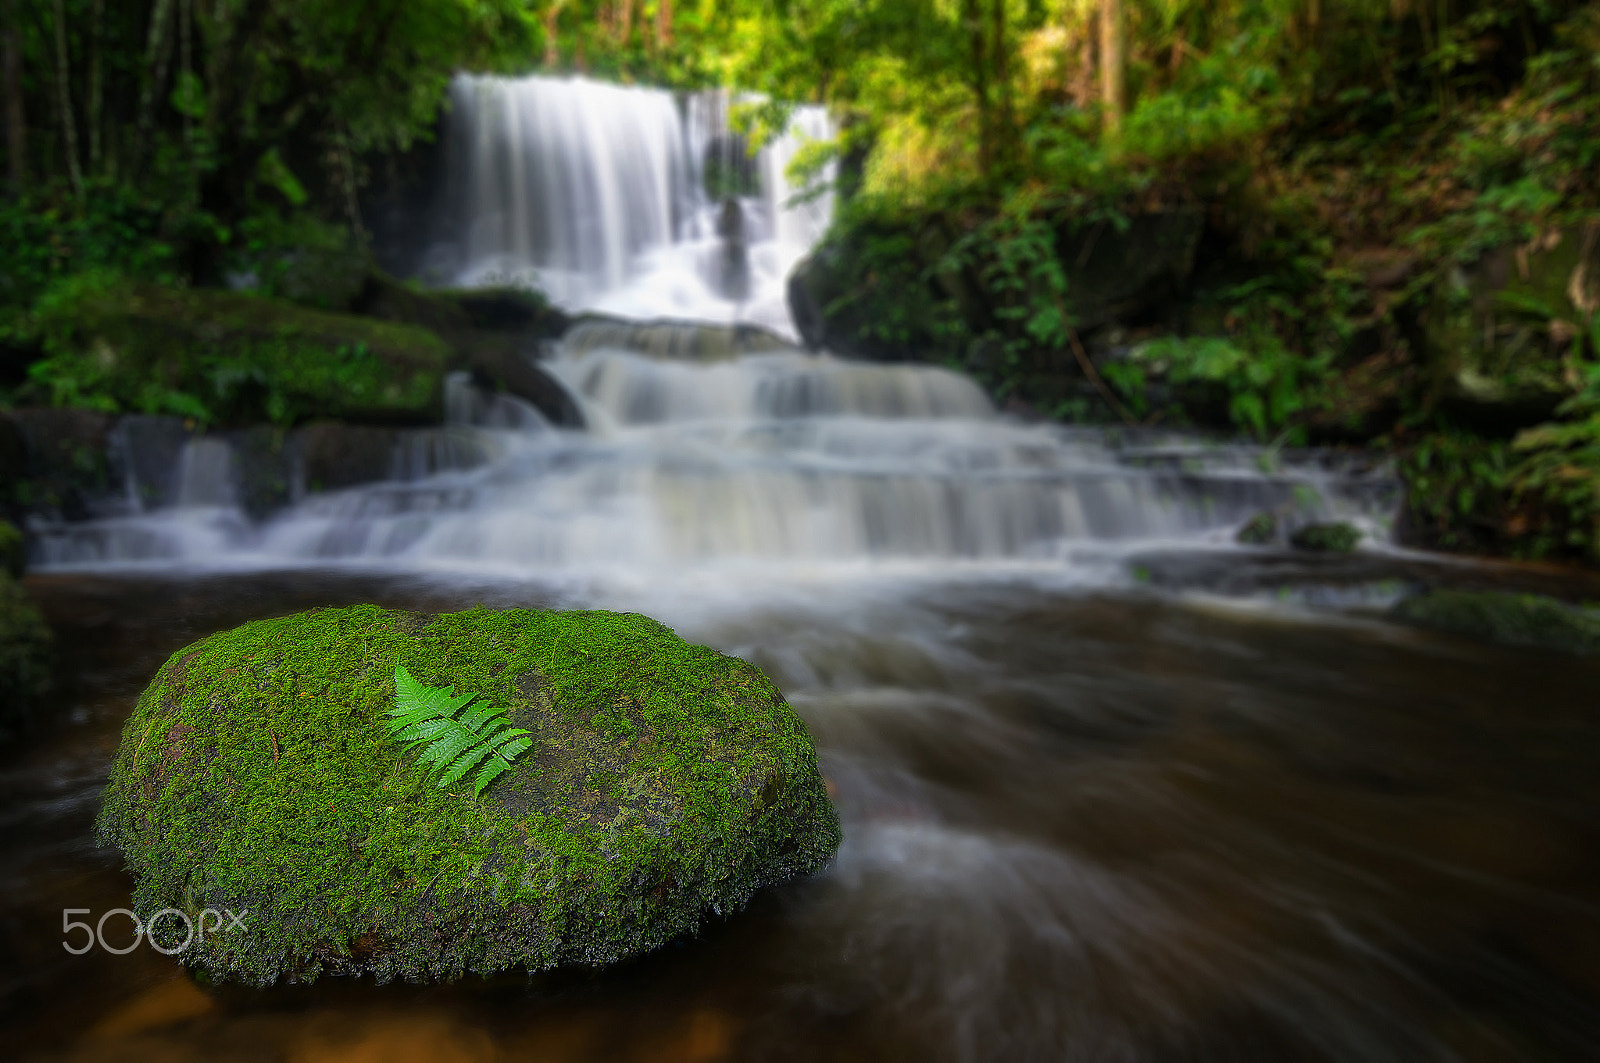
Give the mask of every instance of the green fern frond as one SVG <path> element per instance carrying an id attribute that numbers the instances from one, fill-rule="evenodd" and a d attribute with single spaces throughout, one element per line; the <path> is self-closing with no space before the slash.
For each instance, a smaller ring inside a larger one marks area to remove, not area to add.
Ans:
<path id="1" fill-rule="evenodd" d="M 501 709 L 479 700 L 476 694 L 455 695 L 451 688 L 429 687 L 417 681 L 401 666 L 396 667 L 396 706 L 387 712 L 389 735 L 412 749 L 422 748 L 418 759 L 438 778 L 438 787 L 449 787 L 477 767 L 473 782 L 475 795 L 480 795 L 489 784 L 512 767 L 514 759 L 533 745 L 530 732 L 510 725 Z"/>

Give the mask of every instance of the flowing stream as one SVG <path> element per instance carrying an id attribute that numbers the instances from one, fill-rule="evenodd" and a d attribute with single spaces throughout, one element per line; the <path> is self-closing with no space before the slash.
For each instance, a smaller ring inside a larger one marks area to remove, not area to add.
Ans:
<path id="1" fill-rule="evenodd" d="M 1399 495 L 1387 468 L 1356 456 L 1250 448 L 1171 433 L 1029 424 L 999 414 L 972 380 L 939 368 L 863 364 L 797 350 L 775 336 L 719 347 L 690 325 L 585 322 L 545 362 L 585 409 L 586 431 L 552 429 L 530 408 L 453 385 L 450 424 L 397 439 L 390 479 L 326 493 L 298 486 L 291 506 L 261 519 L 241 505 L 243 464 L 228 440 L 130 420 L 121 434 L 120 487 L 91 520 L 39 526 L 31 587 L 62 636 L 61 726 L 0 762 L 0 1026 L 10 1055 L 57 1060 L 1258 1060 L 1443 1061 L 1596 1059 L 1600 1013 L 1600 733 L 1592 724 L 1600 661 L 1432 636 L 1388 623 L 1381 608 L 1412 585 L 1505 581 L 1502 570 L 1423 557 L 1388 545 Z M 130 881 L 89 829 L 123 720 L 160 661 L 190 640 L 251 618 L 358 600 L 426 610 L 509 605 L 637 609 L 766 670 L 809 724 L 838 795 L 846 842 L 824 874 L 769 891 L 697 937 L 621 967 L 418 988 L 332 981 L 256 992 L 199 989 L 160 953 L 63 950 L 62 909 L 88 909 L 90 920 L 127 903 Z M 699 290 L 711 320 L 756 320 L 707 288 L 687 193 L 651 198 L 657 178 L 695 165 L 676 152 L 702 115 L 649 91 L 465 78 L 456 84 L 458 133 L 498 169 L 475 186 L 469 261 L 534 263 L 548 281 L 560 254 L 575 302 L 624 308 Z M 1368 534 L 1355 556 L 1331 558 L 1233 544 L 1237 525 L 1264 509 L 1289 520 L 1348 519 Z M 630 149 L 567 215 L 599 234 L 551 237 L 551 199 L 604 143 Z M 533 142 L 517 177 L 513 133 Z"/>

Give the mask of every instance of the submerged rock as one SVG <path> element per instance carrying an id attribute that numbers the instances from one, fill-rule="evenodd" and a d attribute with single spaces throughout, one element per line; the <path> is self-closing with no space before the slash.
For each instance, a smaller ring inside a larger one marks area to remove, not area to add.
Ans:
<path id="1" fill-rule="evenodd" d="M 0 571 L 0 743 L 14 740 L 27 732 L 50 686 L 50 658 L 52 636 L 38 610 L 17 581 Z"/>
<path id="2" fill-rule="evenodd" d="M 1271 510 L 1264 510 L 1256 513 L 1239 528 L 1235 535 L 1235 542 L 1246 545 L 1269 545 L 1278 540 L 1278 518 Z"/>
<path id="3" fill-rule="evenodd" d="M 1576 653 L 1600 653 L 1600 610 L 1576 607 L 1542 595 L 1487 591 L 1431 590 L 1400 601 L 1390 614 L 1399 621 L 1423 627 L 1501 643 L 1534 646 Z"/>
<path id="4" fill-rule="evenodd" d="M 695 931 L 706 917 L 736 910 L 763 886 L 819 870 L 839 845 L 838 817 L 828 800 L 809 733 L 772 683 L 748 663 L 684 642 L 656 621 L 634 614 L 478 610 L 431 616 L 361 606 L 313 611 L 218 633 L 175 653 L 146 690 L 126 727 L 98 825 L 102 842 L 119 846 L 137 880 L 133 907 L 146 918 L 170 906 L 200 921 L 206 908 L 249 915 L 194 940 L 180 959 L 215 976 L 262 984 L 342 973 L 426 981 L 501 970 L 615 962 Z M 480 695 L 534 735 L 534 745 L 478 799 L 466 783 L 441 790 L 385 730 L 398 664 L 423 683 Z M 172 949 L 183 940 L 183 921 L 169 915 L 157 925 L 157 942 Z"/>

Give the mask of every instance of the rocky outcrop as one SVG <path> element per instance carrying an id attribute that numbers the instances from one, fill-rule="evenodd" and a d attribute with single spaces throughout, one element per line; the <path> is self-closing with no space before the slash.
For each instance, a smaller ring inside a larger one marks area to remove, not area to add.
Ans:
<path id="1" fill-rule="evenodd" d="M 181 961 L 215 976 L 261 984 L 341 973 L 431 981 L 508 969 L 611 963 L 666 943 L 738 908 L 764 886 L 821 869 L 839 844 L 839 829 L 806 727 L 769 680 L 747 663 L 683 641 L 657 622 L 634 614 L 476 610 L 432 617 L 358 605 L 251 623 L 179 650 L 160 670 L 127 723 L 99 821 L 100 839 L 121 849 L 137 883 L 131 906 L 145 918 L 171 907 L 199 921 L 206 909 L 243 913 L 241 925 L 219 924 L 177 953 Z M 533 745 L 478 798 L 467 783 L 441 787 L 390 734 L 385 715 L 395 702 L 397 664 L 422 683 L 477 695 L 533 735 Z M 178 948 L 184 921 L 169 916 L 151 932 L 164 948 Z"/>
<path id="2" fill-rule="evenodd" d="M 1583 227 L 1549 230 L 1526 244 L 1497 246 L 1470 263 L 1444 271 L 1428 300 L 1420 325 L 1436 402 L 1456 420 L 1491 434 L 1506 434 L 1551 419 L 1560 403 L 1581 384 L 1573 357 L 1600 306 L 1600 222 Z"/>
<path id="3" fill-rule="evenodd" d="M 1017 323 L 998 312 L 1015 302 L 1016 294 L 989 261 L 995 249 L 980 245 L 953 256 L 962 234 L 956 222 L 934 215 L 898 228 L 883 224 L 863 226 L 824 242 L 792 272 L 787 293 L 791 314 L 807 346 L 853 356 L 886 360 L 969 360 L 967 345 L 988 332 L 1015 330 Z M 1084 332 L 1153 316 L 1184 291 L 1193 273 L 1205 217 L 1197 211 L 1175 209 L 1135 215 L 1120 226 L 1107 220 L 1084 222 L 1064 218 L 1053 227 L 1053 252 L 1066 282 L 1064 304 L 1076 327 Z"/>

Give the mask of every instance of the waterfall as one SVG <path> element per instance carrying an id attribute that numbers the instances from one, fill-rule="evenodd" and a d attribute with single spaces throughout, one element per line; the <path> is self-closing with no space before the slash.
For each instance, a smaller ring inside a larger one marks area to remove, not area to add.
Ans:
<path id="1" fill-rule="evenodd" d="M 1389 472 L 1315 455 L 1209 443 L 1174 433 L 1023 424 L 999 413 L 973 379 L 937 366 L 866 364 L 795 347 L 783 301 L 784 275 L 828 223 L 827 196 L 797 202 L 783 170 L 806 143 L 830 133 L 824 112 L 805 108 L 754 158 L 730 130 L 727 93 L 687 95 L 573 79 L 460 76 L 453 84 L 447 148 L 449 237 L 434 252 L 450 280 L 473 283 L 528 278 L 569 307 L 602 309 L 620 316 L 579 320 L 543 362 L 584 412 L 585 432 L 557 428 L 516 398 L 485 392 L 461 374 L 445 386 L 446 426 L 428 429 L 312 425 L 269 447 L 247 430 L 190 440 L 172 419 L 128 419 L 120 430 L 123 495 L 93 509 L 95 521 L 34 522 L 38 562 L 63 567 L 118 563 L 279 565 L 339 563 L 425 570 L 465 567 L 544 574 L 618 573 L 650 581 L 670 572 L 814 571 L 820 566 L 1072 565 L 1084 549 L 1177 540 L 1227 544 L 1236 525 L 1268 508 L 1293 519 L 1351 519 L 1384 538 L 1399 493 Z"/>
<path id="2" fill-rule="evenodd" d="M 999 413 L 970 378 L 939 367 L 858 363 L 775 344 L 686 343 L 693 327 L 674 324 L 667 335 L 638 325 L 577 330 L 545 365 L 584 408 L 587 431 L 557 430 L 504 397 L 475 395 L 458 379 L 452 387 L 453 426 L 394 433 L 389 479 L 309 495 L 260 522 L 222 504 L 231 492 L 217 478 L 235 467 L 222 437 L 188 444 L 176 504 L 144 513 L 42 529 L 40 562 L 62 566 L 141 561 L 242 565 L 351 564 L 408 570 L 459 569 L 657 581 L 677 573 L 693 580 L 717 572 L 814 572 L 828 566 L 1044 565 L 1071 572 L 1085 549 L 1141 548 L 1156 541 L 1226 544 L 1234 527 L 1265 508 L 1307 519 L 1350 519 L 1383 536 L 1398 495 L 1388 472 L 1312 452 L 1291 456 L 1251 446 L 1208 443 L 1175 433 L 1022 424 Z"/>
<path id="3" fill-rule="evenodd" d="M 446 231 L 425 260 L 423 273 L 459 284 L 532 283 L 570 310 L 596 310 L 628 317 L 752 323 L 793 337 L 784 295 L 785 276 L 825 230 L 833 209 L 829 193 L 798 204 L 785 169 L 805 142 L 833 136 L 826 112 L 816 107 L 797 108 L 789 126 L 750 160 L 729 128 L 730 96 L 715 91 L 690 94 L 681 102 L 664 90 L 614 85 L 582 78 L 461 76 L 452 83 L 445 145 L 447 173 L 441 223 Z"/>

